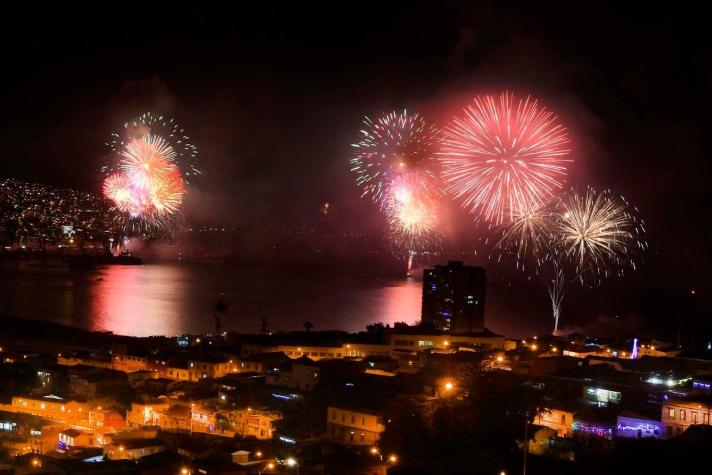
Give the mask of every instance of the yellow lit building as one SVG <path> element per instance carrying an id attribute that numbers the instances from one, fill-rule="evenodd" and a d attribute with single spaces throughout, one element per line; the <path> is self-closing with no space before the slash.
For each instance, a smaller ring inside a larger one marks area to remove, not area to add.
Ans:
<path id="1" fill-rule="evenodd" d="M 327 409 L 327 437 L 334 441 L 357 445 L 375 445 L 380 439 L 382 433 L 385 429 L 383 418 L 380 414 L 368 411 L 347 409 L 335 406 L 329 406 Z"/>
<path id="2" fill-rule="evenodd" d="M 112 360 L 106 359 L 87 357 L 72 355 L 62 355 L 60 354 L 57 359 L 57 365 L 70 366 L 82 365 L 103 368 L 113 369 L 113 365 Z"/>
<path id="3" fill-rule="evenodd" d="M 64 422 L 71 425 L 82 425 L 87 426 L 89 423 L 89 407 L 87 403 L 70 400 L 65 400 L 56 396 L 51 395 L 47 396 L 17 396 L 12 398 L 11 404 L 0 404 L 0 410 L 11 412 L 30 414 Z"/>
<path id="4" fill-rule="evenodd" d="M 712 406 L 692 400 L 687 400 L 671 399 L 664 402 L 662 406 L 661 421 L 665 428 L 666 436 L 669 437 L 680 434 L 692 425 L 710 425 Z"/>
<path id="5" fill-rule="evenodd" d="M 251 436 L 263 440 L 267 440 L 271 439 L 275 430 L 275 423 L 283 418 L 282 414 L 276 411 L 269 411 L 257 410 L 248 408 L 241 409 L 230 411 L 230 425 L 232 430 L 236 433 L 244 437 Z"/>
<path id="6" fill-rule="evenodd" d="M 169 407 L 169 401 L 165 398 L 159 398 L 154 400 L 143 402 L 131 402 L 131 411 L 128 411 L 127 418 L 127 424 L 132 427 L 137 427 L 150 425 L 154 425 L 154 412 L 159 412 L 166 411 Z"/>
<path id="7" fill-rule="evenodd" d="M 552 408 L 543 410 L 534 418 L 534 424 L 551 428 L 556 431 L 559 437 L 569 437 L 572 433 L 572 425 L 574 421 L 575 412 L 573 410 Z"/>
<path id="8" fill-rule="evenodd" d="M 517 345 L 503 336 L 494 334 L 488 333 L 468 335 L 446 334 L 431 334 L 391 333 L 389 336 L 391 350 L 404 350 L 417 351 L 429 349 L 451 349 L 460 346 L 471 346 L 486 349 L 497 349 L 508 350 L 513 349 Z"/>
<path id="9" fill-rule="evenodd" d="M 149 363 L 147 358 L 128 354 L 117 353 L 113 355 L 113 369 L 121 370 L 127 373 L 149 370 Z"/>
<path id="10" fill-rule="evenodd" d="M 134 439 L 123 441 L 115 441 L 104 446 L 103 451 L 105 457 L 110 460 L 137 460 L 143 457 L 165 451 L 166 447 L 163 442 L 157 439 Z"/>

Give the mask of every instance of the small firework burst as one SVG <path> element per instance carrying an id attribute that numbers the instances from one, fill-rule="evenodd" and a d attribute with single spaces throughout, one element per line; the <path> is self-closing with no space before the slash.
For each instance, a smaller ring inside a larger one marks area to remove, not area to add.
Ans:
<path id="1" fill-rule="evenodd" d="M 383 209 L 388 203 L 388 188 L 392 180 L 402 174 L 416 172 L 421 180 L 420 185 L 428 188 L 435 180 L 434 166 L 437 164 L 435 154 L 439 136 L 439 130 L 430 125 L 418 114 L 409 114 L 405 109 L 402 113 L 392 112 L 383 116 L 374 122 L 368 116 L 363 121 L 365 128 L 361 130 L 358 142 L 353 144 L 354 152 L 351 162 L 351 171 L 356 174 L 356 183 L 362 192 L 362 196 L 369 196 Z"/>

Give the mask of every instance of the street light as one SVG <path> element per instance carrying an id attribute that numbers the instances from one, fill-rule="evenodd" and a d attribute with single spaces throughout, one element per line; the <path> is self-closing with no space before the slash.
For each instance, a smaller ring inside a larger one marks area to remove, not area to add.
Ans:
<path id="1" fill-rule="evenodd" d="M 270 462 L 271 463 L 266 464 L 263 470 L 258 471 L 258 475 L 262 475 L 264 471 L 269 471 L 269 472 L 273 471 L 275 467 L 274 463 Z"/>
<path id="2" fill-rule="evenodd" d="M 299 466 L 297 462 L 294 458 L 290 457 L 286 459 L 286 463 L 288 467 L 293 468 L 291 469 L 296 468 L 296 471 L 297 475 L 299 475 Z"/>
<path id="3" fill-rule="evenodd" d="M 396 455 L 395 454 L 391 454 L 388 459 L 388 460 L 391 464 L 395 464 L 396 463 L 398 459 Z"/>
<path id="4" fill-rule="evenodd" d="M 377 447 L 373 447 L 370 449 L 370 453 L 373 455 L 378 455 L 379 451 L 378 451 Z"/>
<path id="5" fill-rule="evenodd" d="M 182 467 L 180 473 L 183 475 L 188 475 L 190 472 L 188 468 L 186 467 Z"/>

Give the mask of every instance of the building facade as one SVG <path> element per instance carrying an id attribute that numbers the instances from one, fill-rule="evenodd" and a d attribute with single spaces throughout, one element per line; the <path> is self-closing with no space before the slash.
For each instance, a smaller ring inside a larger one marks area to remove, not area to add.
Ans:
<path id="1" fill-rule="evenodd" d="M 690 400 L 671 399 L 664 402 L 662 406 L 661 421 L 665 428 L 665 435 L 669 437 L 683 433 L 686 429 L 692 425 L 710 425 L 712 407 L 708 404 Z"/>
<path id="2" fill-rule="evenodd" d="M 424 270 L 423 279 L 422 306 L 421 320 L 423 324 L 432 326 L 437 330 L 446 331 L 454 333 L 469 333 L 480 332 L 484 330 L 484 311 L 486 287 L 486 273 L 484 269 L 479 267 L 465 266 L 461 261 L 451 261 L 446 265 L 438 265 L 433 268 Z"/>
<path id="3" fill-rule="evenodd" d="M 382 416 L 376 413 L 350 409 L 346 409 L 330 405 L 327 409 L 327 436 L 332 440 L 349 444 L 358 445 L 374 445 L 380 440 L 382 432 L 386 429 Z"/>

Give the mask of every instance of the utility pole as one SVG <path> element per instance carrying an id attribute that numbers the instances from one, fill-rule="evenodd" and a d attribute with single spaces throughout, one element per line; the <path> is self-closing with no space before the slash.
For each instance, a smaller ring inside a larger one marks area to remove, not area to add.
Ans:
<path id="1" fill-rule="evenodd" d="M 524 439 L 524 443 L 523 466 L 523 475 L 526 475 L 527 469 L 528 442 L 528 417 L 529 413 L 527 410 L 525 413 L 525 418 Z"/>

